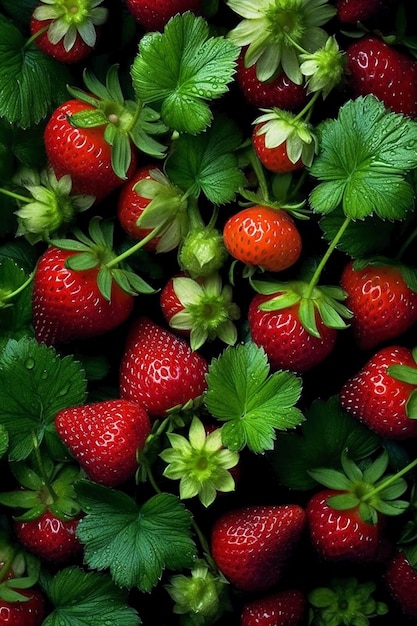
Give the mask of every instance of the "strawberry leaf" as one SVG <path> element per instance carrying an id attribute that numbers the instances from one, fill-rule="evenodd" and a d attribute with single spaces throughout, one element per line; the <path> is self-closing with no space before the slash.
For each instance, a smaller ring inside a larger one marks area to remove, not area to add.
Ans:
<path id="1" fill-rule="evenodd" d="M 77 533 L 80 540 L 85 546 L 85 561 L 92 569 L 103 570 L 108 568 L 116 585 L 127 588 L 137 587 L 143 591 L 150 591 L 158 582 L 164 569 L 178 570 L 192 565 L 195 554 L 195 546 L 190 535 L 191 515 L 176 497 L 170 494 L 158 494 L 139 506 L 127 494 L 81 480 L 76 487 L 80 503 L 87 515 L 79 522 Z"/>
<path id="2" fill-rule="evenodd" d="M 134 607 L 129 606 L 126 592 L 117 587 L 106 573 L 86 572 L 77 567 L 67 567 L 49 578 L 43 578 L 42 584 L 53 607 L 51 611 L 41 624 L 45 626 L 62 626 L 62 624 L 71 624 L 71 626 L 92 626 L 109 623 L 121 626 L 136 626 L 142 623 Z"/>
<path id="3" fill-rule="evenodd" d="M 4 16 L 0 15 L 0 83 L 2 87 L 0 91 L 0 117 L 5 117 L 9 123 L 25 128 L 35 125 L 45 118 L 55 104 L 62 102 L 67 95 L 66 85 L 69 81 L 69 73 L 65 66 L 44 54 L 32 44 L 27 46 L 25 39 L 21 32 L 9 21 Z"/>
<path id="4" fill-rule="evenodd" d="M 254 452 L 259 453 L 272 449 L 276 430 L 284 430 L 298 426 L 304 419 L 300 410 L 294 406 L 301 394 L 302 382 L 296 375 L 287 371 L 277 371 L 270 375 L 265 351 L 252 343 L 228 347 L 217 359 L 212 359 L 207 376 L 208 387 L 205 396 L 205 404 L 213 416 L 226 423 L 222 426 L 222 440 L 225 446 L 234 451 L 240 450 L 246 446 Z"/>
<path id="5" fill-rule="evenodd" d="M 2 409 L 0 415 L 0 423 L 7 431 L 10 437 L 9 458 L 16 461 L 26 459 L 33 450 L 35 436 L 39 443 L 43 441 L 54 458 L 64 458 L 67 453 L 55 430 L 54 419 L 57 412 L 64 408 L 82 403 L 86 396 L 86 385 L 85 374 L 79 363 L 70 355 L 61 357 L 54 348 L 37 343 L 35 339 L 24 337 L 18 341 L 10 340 L 0 356 L 0 405 Z"/>
<path id="6" fill-rule="evenodd" d="M 166 170 L 168 176 L 173 183 L 193 196 L 197 197 L 202 192 L 213 204 L 222 204 L 233 200 L 237 192 L 244 182 L 244 175 L 238 168 L 237 156 L 234 152 L 242 141 L 239 130 L 232 120 L 223 116 L 214 120 L 212 126 L 205 132 L 197 136 L 183 135 L 176 140 L 174 149 L 167 161 Z"/>
<path id="7" fill-rule="evenodd" d="M 314 210 L 320 213 L 327 214 L 341 206 L 345 215 L 353 219 L 363 219 L 374 214 L 383 219 L 396 220 L 404 219 L 414 200 L 414 192 L 412 186 L 406 179 L 408 172 L 417 166 L 417 123 L 401 114 L 390 112 L 373 94 L 347 101 L 339 110 L 338 119 L 326 119 L 319 127 L 320 150 L 310 169 L 310 173 L 321 182 L 310 193 L 310 203 Z"/>
<path id="8" fill-rule="evenodd" d="M 347 448 L 351 459 L 357 461 L 368 456 L 380 446 L 380 439 L 341 408 L 338 398 L 334 396 L 327 400 L 316 400 L 305 413 L 305 420 L 297 433 L 278 433 L 274 450 L 269 456 L 272 465 L 282 483 L 291 489 L 306 490 L 317 487 L 317 482 L 313 477 L 313 471 L 318 468 L 326 467 L 338 470 L 342 469 L 341 460 L 343 451 Z"/>
<path id="9" fill-rule="evenodd" d="M 233 76 L 239 49 L 236 45 L 222 36 L 210 37 L 208 23 L 201 17 L 197 17 L 190 12 L 175 15 L 167 24 L 163 33 L 155 32 L 146 34 L 141 40 L 139 46 L 139 53 L 134 60 L 131 71 L 133 84 L 137 97 L 145 103 L 156 103 L 160 106 L 162 121 L 173 130 L 195 134 L 204 130 L 211 123 L 212 115 L 207 101 L 218 98 L 227 91 L 227 86 Z"/>

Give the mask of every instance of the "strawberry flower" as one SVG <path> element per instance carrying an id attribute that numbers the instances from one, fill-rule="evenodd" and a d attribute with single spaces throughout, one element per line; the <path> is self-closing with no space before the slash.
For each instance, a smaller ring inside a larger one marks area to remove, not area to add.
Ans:
<path id="1" fill-rule="evenodd" d="M 164 450 L 159 454 L 168 465 L 162 474 L 170 479 L 179 480 L 180 499 L 187 499 L 197 496 L 206 508 L 214 501 L 217 491 L 226 492 L 233 491 L 235 484 L 234 480 L 229 470 L 238 464 L 239 456 L 237 452 L 233 452 L 223 446 L 221 436 L 221 430 L 217 429 L 207 434 L 203 424 L 198 418 L 194 417 L 191 423 L 188 438 L 176 433 L 168 433 L 167 436 L 172 447 Z"/>
<path id="2" fill-rule="evenodd" d="M 307 166 L 311 166 L 317 147 L 317 139 L 312 131 L 311 126 L 306 120 L 290 112 L 276 108 L 260 110 L 264 112 L 252 122 L 259 127 L 255 131 L 259 134 L 265 134 L 265 147 L 272 148 L 279 146 L 285 142 L 288 156 L 291 162 L 295 163 L 301 158 L 303 163 Z"/>
<path id="3" fill-rule="evenodd" d="M 299 48 L 312 52 L 324 45 L 328 34 L 320 27 L 336 14 L 336 9 L 328 4 L 327 0 L 260 0 L 255 3 L 249 0 L 228 0 L 227 4 L 231 9 L 244 18 L 228 35 L 231 40 L 240 47 L 248 46 L 245 56 L 245 64 L 250 67 L 255 64 L 258 80 L 267 81 L 277 72 L 282 69 L 295 84 L 302 84 L 303 78 L 299 66 Z"/>
<path id="4" fill-rule="evenodd" d="M 100 26 L 106 21 L 108 13 L 107 9 L 99 6 L 103 0 L 80 0 L 69 3 L 64 0 L 41 0 L 42 4 L 36 8 L 33 14 L 34 18 L 40 21 L 52 20 L 48 29 L 48 39 L 52 44 L 56 44 L 63 40 L 64 47 L 67 52 L 72 49 L 76 41 L 78 34 L 81 38 L 89 47 L 93 48 L 96 42 L 97 36 L 95 26 Z"/>

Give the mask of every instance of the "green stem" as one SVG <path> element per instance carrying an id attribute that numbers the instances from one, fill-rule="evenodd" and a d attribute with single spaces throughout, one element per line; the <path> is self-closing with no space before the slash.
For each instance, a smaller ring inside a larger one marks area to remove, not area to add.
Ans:
<path id="1" fill-rule="evenodd" d="M 37 472 L 42 479 L 44 483 L 47 488 L 49 493 L 54 501 L 55 502 L 58 498 L 45 472 L 44 467 L 40 453 L 39 448 L 39 443 L 37 439 L 36 435 L 33 430 L 32 432 L 33 449 Z"/>
<path id="2" fill-rule="evenodd" d="M 36 32 L 30 37 L 29 37 L 25 43 L 24 48 L 25 48 L 29 47 L 32 43 L 34 41 L 41 35 L 46 32 L 49 28 L 50 24 L 48 23 L 43 27 Z"/>
<path id="3" fill-rule="evenodd" d="M 0 188 L 0 193 L 1 193 L 12 198 L 16 200 L 27 203 L 33 202 L 33 198 L 29 198 L 16 193 L 3 188 Z"/>
<path id="4" fill-rule="evenodd" d="M 17 554 L 17 552 L 16 548 L 10 548 L 10 550 L 6 559 L 0 568 L 0 584 L 4 579 L 5 577 L 8 573 Z"/>
<path id="5" fill-rule="evenodd" d="M 257 179 L 261 198 L 268 202 L 270 201 L 268 187 L 266 179 L 263 168 L 260 161 L 257 156 L 252 146 L 248 151 L 249 161 L 251 165 Z"/>
<path id="6" fill-rule="evenodd" d="M 416 237 L 417 235 L 417 228 L 411 232 L 402 245 L 395 257 L 396 260 L 400 260 L 408 247 Z"/>
<path id="7" fill-rule="evenodd" d="M 155 228 L 142 239 L 135 244 L 133 246 L 114 258 L 106 264 L 106 268 L 110 269 L 116 266 L 128 258 L 143 247 L 150 241 L 155 237 L 159 235 L 162 230 L 166 227 L 166 223 L 163 223 Z"/>
<path id="8" fill-rule="evenodd" d="M 311 116 L 315 102 L 316 102 L 320 94 L 320 92 L 318 91 L 314 93 L 314 94 L 301 111 L 294 116 L 294 121 L 297 121 L 303 118 L 308 122 L 308 121 Z"/>
<path id="9" fill-rule="evenodd" d="M 395 474 L 387 478 L 380 484 L 373 489 L 361 498 L 361 501 L 365 502 L 373 498 L 374 496 L 388 487 L 404 475 L 417 466 L 417 458 L 411 462 Z"/>
<path id="10" fill-rule="evenodd" d="M 322 272 L 329 258 L 339 242 L 350 222 L 351 218 L 347 216 L 338 231 L 336 235 L 331 242 L 311 278 L 308 287 L 306 291 L 305 296 L 307 298 L 311 297 L 312 293 L 318 282 L 320 278 Z"/>
<path id="11" fill-rule="evenodd" d="M 13 298 L 14 297 L 24 290 L 30 283 L 33 279 L 35 272 L 33 271 L 22 285 L 14 291 L 8 294 L 2 298 L 3 302 Z"/>

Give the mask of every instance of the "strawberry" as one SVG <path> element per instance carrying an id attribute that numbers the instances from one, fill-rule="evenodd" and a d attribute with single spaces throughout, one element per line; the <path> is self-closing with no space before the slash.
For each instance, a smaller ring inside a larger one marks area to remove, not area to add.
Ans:
<path id="1" fill-rule="evenodd" d="M 123 184 L 123 179 L 116 174 L 112 166 L 112 148 L 104 137 L 103 126 L 94 126 L 90 128 L 75 127 L 71 122 L 71 118 L 76 114 L 96 110 L 93 105 L 75 99 L 71 99 L 58 106 L 48 120 L 44 132 L 45 148 L 49 162 L 58 178 L 68 173 L 71 177 L 73 193 L 90 195 L 95 196 L 97 202 L 101 201 L 113 191 Z M 126 176 L 132 176 L 136 168 L 137 153 L 132 149 L 131 160 Z"/>
<path id="2" fill-rule="evenodd" d="M 106 299 L 97 286 L 98 267 L 79 271 L 67 268 L 66 263 L 77 252 L 50 246 L 41 256 L 38 262 L 34 279 L 32 301 L 34 330 L 37 341 L 50 345 L 100 335 L 116 327 L 128 318 L 133 308 L 134 298 L 115 283 L 112 284 L 111 299 Z"/>
<path id="3" fill-rule="evenodd" d="M 386 587 L 390 595 L 398 605 L 406 616 L 413 620 L 417 620 L 417 571 L 405 554 L 401 551 L 397 551 L 390 560 L 385 571 L 385 581 Z"/>
<path id="4" fill-rule="evenodd" d="M 405 439 L 417 437 L 417 419 L 411 419 L 415 412 L 411 402 L 417 382 L 416 377 L 410 378 L 416 367 L 413 351 L 406 347 L 393 345 L 385 347 L 377 351 L 360 370 L 348 379 L 342 386 L 339 396 L 342 407 L 348 412 L 381 436 L 390 439 Z M 402 366 L 406 371 L 407 377 L 401 377 Z"/>
<path id="5" fill-rule="evenodd" d="M 273 295 L 256 294 L 249 303 L 248 321 L 251 337 L 254 342 L 265 350 L 272 369 L 288 369 L 300 373 L 308 371 L 323 361 L 333 350 L 336 342 L 337 330 L 326 326 L 319 315 L 315 312 L 315 318 L 319 336 L 312 335 L 300 321 L 300 303 L 273 310 L 262 310 L 262 306 L 280 295 L 278 291 Z"/>
<path id="6" fill-rule="evenodd" d="M 298 626 L 304 623 L 306 612 L 306 598 L 303 592 L 297 589 L 285 589 L 259 598 L 248 601 L 244 606 L 240 618 L 240 626 Z"/>
<path id="7" fill-rule="evenodd" d="M 337 510 L 328 504 L 328 499 L 345 492 L 332 489 L 322 489 L 311 496 L 306 505 L 306 513 L 311 544 L 323 560 L 330 561 L 344 561 L 360 563 L 378 561 L 381 551 L 381 545 L 383 541 L 383 534 L 381 522 L 373 524 L 364 521 L 360 516 L 358 507 L 345 510 Z"/>
<path id="8" fill-rule="evenodd" d="M 300 256 L 302 248 L 302 242 L 300 233 L 291 215 L 285 209 L 275 209 L 260 205 L 255 205 L 238 211 L 226 221 L 223 231 L 223 236 L 225 245 L 232 257 L 250 266 L 258 266 L 265 270 L 273 272 L 278 272 L 288 268 L 295 264 Z"/>
<path id="9" fill-rule="evenodd" d="M 417 118 L 417 61 L 409 54 L 396 48 L 373 35 L 368 35 L 356 40 L 347 46 L 346 50 L 347 64 L 346 68 L 348 85 L 351 93 L 354 97 L 372 94 L 383 102 L 386 107 L 397 113 L 401 113 L 412 118 Z"/>
<path id="10" fill-rule="evenodd" d="M 50 510 L 46 509 L 38 518 L 25 521 L 19 520 L 15 520 L 14 525 L 15 534 L 22 546 L 40 558 L 50 563 L 61 565 L 69 562 L 73 562 L 81 553 L 82 547 L 76 535 L 77 525 L 83 514 L 81 513 L 71 519 L 62 519 L 53 514 Z"/>
<path id="11" fill-rule="evenodd" d="M 102 25 L 107 20 L 108 10 L 97 5 L 102 4 L 102 0 L 73 0 L 69 5 L 58 0 L 42 0 L 33 11 L 30 22 L 30 32 L 38 48 L 48 55 L 65 64 L 71 64 L 76 63 L 86 58 L 93 52 Z"/>
<path id="12" fill-rule="evenodd" d="M 126 7 L 136 20 L 147 30 L 162 30 L 169 19 L 178 13 L 183 13 L 187 11 L 191 11 L 198 15 L 201 11 L 202 5 L 202 0 L 148 0 L 145 2 L 142 0 L 125 0 Z"/>
<path id="13" fill-rule="evenodd" d="M 267 591 L 281 580 L 283 571 L 303 532 L 306 520 L 303 508 L 293 503 L 283 505 L 253 505 L 231 510 L 223 514 L 214 522 L 211 533 L 211 553 L 221 573 L 237 588 L 244 591 L 253 592 Z"/>
<path id="14" fill-rule="evenodd" d="M 22 600 L 8 601 L 0 598 L 0 622 L 1 626 L 41 626 L 44 622 L 46 611 L 44 594 L 37 588 L 33 587 L 28 589 L 18 589 L 19 595 L 26 596 Z"/>
<path id="15" fill-rule="evenodd" d="M 356 342 L 360 349 L 367 350 L 374 348 L 383 342 L 398 337 L 410 328 L 417 320 L 417 293 L 408 286 L 403 277 L 401 266 L 373 263 L 357 269 L 353 261 L 349 261 L 343 270 L 340 283 L 347 295 L 346 304 L 353 313 L 351 324 Z"/>
<path id="16" fill-rule="evenodd" d="M 252 145 L 259 159 L 266 169 L 274 173 L 283 173 L 295 171 L 304 167 L 301 157 L 293 162 L 288 155 L 287 145 L 286 141 L 284 141 L 278 145 L 271 147 L 267 145 L 267 134 L 262 132 L 263 126 L 262 124 L 256 124 L 252 134 Z"/>
<path id="17" fill-rule="evenodd" d="M 199 354 L 191 350 L 190 346 L 186 340 L 175 335 L 144 315 L 133 322 L 122 356 L 120 364 L 119 377 L 120 397 L 141 403 L 151 417 L 160 417 L 165 415 L 168 410 L 187 403 L 200 397 L 206 388 L 205 376 L 208 370 L 207 361 Z"/>
<path id="18" fill-rule="evenodd" d="M 137 451 L 143 448 L 151 429 L 149 417 L 144 408 L 135 402 L 122 399 L 112 399 L 63 409 L 58 412 L 55 419 L 56 430 L 63 441 L 90 479 L 102 484 L 112 487 L 118 486 L 134 475 L 137 465 Z"/>
<path id="19" fill-rule="evenodd" d="M 266 108 L 275 107 L 291 111 L 300 109 L 307 103 L 307 91 L 304 84 L 297 84 L 290 80 L 283 70 L 267 81 L 261 81 L 257 78 L 256 71 L 256 65 L 245 66 L 244 58 L 246 49 L 243 48 L 238 58 L 236 72 L 236 78 L 237 84 L 245 99 L 248 103 L 257 108 Z"/>
<path id="20" fill-rule="evenodd" d="M 393 5 L 396 3 L 396 0 L 368 0 L 365 2 L 362 0 L 336 0 L 337 20 L 343 24 L 355 24 L 358 22 L 364 22 L 378 17 Z"/>

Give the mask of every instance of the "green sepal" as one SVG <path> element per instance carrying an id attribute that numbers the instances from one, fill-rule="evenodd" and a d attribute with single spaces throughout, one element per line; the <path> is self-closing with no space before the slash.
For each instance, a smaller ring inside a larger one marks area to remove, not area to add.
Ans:
<path id="1" fill-rule="evenodd" d="M 0 493 L 0 504 L 10 507 L 16 508 L 31 509 L 39 505 L 39 498 L 37 493 L 33 491 L 21 490 L 6 492 Z"/>
<path id="2" fill-rule="evenodd" d="M 138 275 L 131 271 L 124 269 L 114 269 L 112 272 L 112 276 L 115 281 L 126 293 L 130 293 L 131 295 L 144 294 L 152 294 L 158 291 L 150 285 Z"/>
<path id="3" fill-rule="evenodd" d="M 388 366 L 386 372 L 391 376 L 397 380 L 403 382 L 413 385 L 417 386 L 417 367 L 408 366 L 406 365 L 397 364 Z"/>
<path id="4" fill-rule="evenodd" d="M 77 128 L 92 128 L 102 126 L 108 124 L 108 120 L 106 116 L 98 109 L 92 110 L 86 110 L 77 112 L 68 116 L 68 120 L 71 125 Z"/>
<path id="5" fill-rule="evenodd" d="M 47 504 L 39 503 L 35 506 L 34 506 L 23 513 L 14 515 L 14 519 L 17 521 L 24 522 L 33 521 L 39 518 L 47 509 Z"/>
<path id="6" fill-rule="evenodd" d="M 352 493 L 345 493 L 329 497 L 327 500 L 327 504 L 332 508 L 339 510 L 347 510 L 356 508 L 360 503 L 359 497 Z"/>
<path id="7" fill-rule="evenodd" d="M 87 93 L 81 89 L 77 87 L 68 85 L 67 89 L 69 93 L 73 98 L 85 103 L 89 104 L 94 107 L 99 107 L 100 101 Z"/>
<path id="8" fill-rule="evenodd" d="M 408 418 L 413 419 L 417 419 L 417 389 L 416 389 L 411 392 L 411 393 L 406 403 L 406 413 Z"/>
<path id="9" fill-rule="evenodd" d="M 112 147 L 111 160 L 113 170 L 118 177 L 125 180 L 127 179 L 127 172 L 131 164 L 132 154 L 130 140 L 128 134 L 119 131 L 114 133 L 114 135 L 109 143 Z M 108 133 L 105 132 L 105 137 L 108 141 Z"/>
<path id="10" fill-rule="evenodd" d="M 111 301 L 112 279 L 112 273 L 110 269 L 104 266 L 99 269 L 97 276 L 97 285 L 101 294 L 107 301 Z"/>
<path id="11" fill-rule="evenodd" d="M 67 259 L 64 265 L 69 269 L 76 271 L 84 271 L 92 269 L 99 265 L 99 259 L 90 251 L 86 251 L 72 256 Z"/>
<path id="12" fill-rule="evenodd" d="M 313 301 L 309 298 L 301 298 L 300 300 L 298 312 L 299 319 L 304 328 L 313 336 L 319 338 L 320 334 L 317 327 L 316 315 L 315 314 L 316 309 Z"/>
<path id="13" fill-rule="evenodd" d="M 331 489 L 340 490 L 346 490 L 350 488 L 351 484 L 349 479 L 346 475 L 339 471 L 331 468 L 318 468 L 314 469 L 308 470 L 308 474 L 315 480 L 319 483 Z"/>

